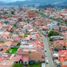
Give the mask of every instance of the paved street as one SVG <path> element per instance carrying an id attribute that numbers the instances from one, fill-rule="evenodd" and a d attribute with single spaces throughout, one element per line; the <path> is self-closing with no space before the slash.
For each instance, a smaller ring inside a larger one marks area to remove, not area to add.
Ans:
<path id="1" fill-rule="evenodd" d="M 46 36 L 44 39 L 44 45 L 45 43 L 44 50 L 46 50 L 45 55 L 46 56 L 45 59 L 47 58 L 48 60 L 48 64 L 46 64 L 46 67 L 55 67 L 53 62 L 50 50 L 48 42 L 48 38 Z"/>

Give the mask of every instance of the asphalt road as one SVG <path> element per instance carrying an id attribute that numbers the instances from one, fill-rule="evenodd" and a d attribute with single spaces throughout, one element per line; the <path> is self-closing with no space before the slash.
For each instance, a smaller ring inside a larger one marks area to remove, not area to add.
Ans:
<path id="1" fill-rule="evenodd" d="M 46 64 L 46 67 L 55 67 L 54 63 L 53 62 L 51 52 L 49 46 L 48 38 L 46 36 L 44 39 L 44 52 L 46 49 L 45 56 L 46 56 L 45 59 L 48 59 L 48 64 Z"/>

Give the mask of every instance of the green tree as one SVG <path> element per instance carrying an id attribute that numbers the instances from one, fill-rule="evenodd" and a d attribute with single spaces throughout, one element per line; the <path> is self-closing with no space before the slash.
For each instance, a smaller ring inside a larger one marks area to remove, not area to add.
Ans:
<path id="1" fill-rule="evenodd" d="M 53 30 L 52 29 L 49 33 L 48 31 L 48 37 L 55 36 L 59 35 L 59 33 Z"/>
<path id="2" fill-rule="evenodd" d="M 3 22 L 6 24 L 9 24 L 9 22 L 7 21 Z"/>

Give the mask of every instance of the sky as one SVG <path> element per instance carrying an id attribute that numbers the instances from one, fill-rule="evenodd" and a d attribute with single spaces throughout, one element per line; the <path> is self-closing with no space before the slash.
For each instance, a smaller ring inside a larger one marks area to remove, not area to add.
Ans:
<path id="1" fill-rule="evenodd" d="M 10 2 L 21 1 L 26 1 L 24 0 L 0 0 L 0 1 L 5 2 Z"/>
<path id="2" fill-rule="evenodd" d="M 10 2 L 21 1 L 29 1 L 27 0 L 0 0 L 0 1 L 5 2 Z M 57 3 L 58 2 L 65 1 L 67 0 L 40 0 L 43 1 L 51 2 L 49 1 L 53 2 L 53 1 Z M 37 0 L 34 0 L 35 1 Z M 32 0 L 32 1 L 33 1 L 33 0 Z"/>

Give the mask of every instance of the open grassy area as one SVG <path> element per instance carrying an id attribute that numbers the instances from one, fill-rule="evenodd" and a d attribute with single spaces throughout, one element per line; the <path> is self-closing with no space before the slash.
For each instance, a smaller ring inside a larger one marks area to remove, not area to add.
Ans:
<path id="1" fill-rule="evenodd" d="M 13 67 L 23 67 L 23 64 L 17 63 L 12 66 Z"/>
<path id="2" fill-rule="evenodd" d="M 27 35 L 29 34 L 26 34 L 25 33 L 24 38 L 29 36 Z"/>
<path id="3" fill-rule="evenodd" d="M 13 48 L 9 49 L 6 53 L 12 54 L 16 54 L 16 53 L 18 49 L 19 48 Z"/>
<path id="4" fill-rule="evenodd" d="M 39 64 L 33 64 L 26 66 L 29 67 L 41 67 L 41 64 L 37 63 Z M 19 63 L 16 63 L 12 66 L 15 67 L 24 67 L 24 65 Z"/>

